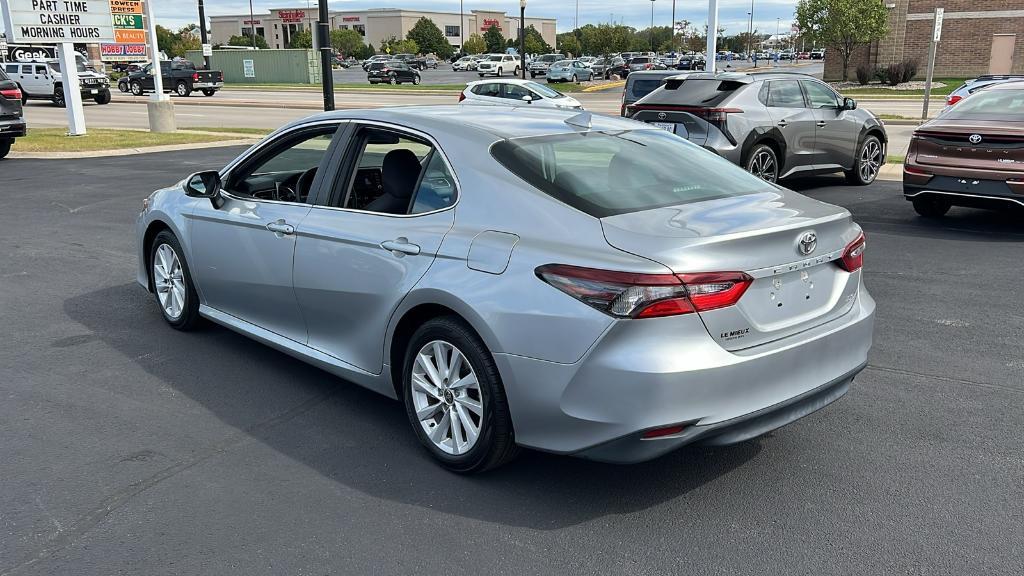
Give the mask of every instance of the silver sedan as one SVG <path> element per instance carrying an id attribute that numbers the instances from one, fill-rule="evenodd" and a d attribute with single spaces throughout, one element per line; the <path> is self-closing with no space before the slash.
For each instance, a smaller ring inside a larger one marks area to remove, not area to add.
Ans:
<path id="1" fill-rule="evenodd" d="M 574 111 L 451 106 L 355 110 L 318 115 L 283 127 L 221 169 L 197 173 L 146 198 L 137 222 L 138 282 L 152 292 L 166 323 L 184 331 L 208 319 L 401 402 L 419 442 L 443 465 L 458 472 L 478 472 L 509 461 L 520 446 L 614 462 L 643 462 L 690 443 L 726 444 L 747 440 L 818 410 L 844 395 L 865 363 L 872 337 L 874 302 L 861 282 L 865 238 L 847 211 L 770 184 L 677 136 L 637 122 Z"/>

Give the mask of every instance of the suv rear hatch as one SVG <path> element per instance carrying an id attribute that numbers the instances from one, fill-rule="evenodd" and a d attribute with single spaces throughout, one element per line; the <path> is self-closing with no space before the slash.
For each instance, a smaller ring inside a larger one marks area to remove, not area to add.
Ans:
<path id="1" fill-rule="evenodd" d="M 735 305 L 698 312 L 712 337 L 725 349 L 733 351 L 771 342 L 820 325 L 846 314 L 855 303 L 860 277 L 857 263 L 853 273 L 844 270 L 842 258 L 850 246 L 861 237 L 859 228 L 853 224 L 847 211 L 788 191 L 773 189 L 763 192 L 609 216 L 601 219 L 606 241 L 615 248 L 656 261 L 678 274 L 697 274 L 707 272 L 744 272 L 753 280 Z M 807 241 L 806 234 L 814 234 L 814 245 L 809 253 L 801 252 L 801 241 Z"/>
<path id="2" fill-rule="evenodd" d="M 648 94 L 634 104 L 627 106 L 625 115 L 630 118 L 657 126 L 700 145 L 706 144 L 710 130 L 721 131 L 734 145 L 736 141 L 728 129 L 728 114 L 742 113 L 741 109 L 729 107 L 728 102 L 736 91 L 749 84 L 751 80 L 749 76 L 733 75 L 693 74 L 681 79 L 675 78 L 666 80 L 664 85 Z"/>

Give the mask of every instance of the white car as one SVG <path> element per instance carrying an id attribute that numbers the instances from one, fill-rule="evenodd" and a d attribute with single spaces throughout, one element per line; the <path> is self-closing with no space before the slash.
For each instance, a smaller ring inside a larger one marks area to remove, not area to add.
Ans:
<path id="1" fill-rule="evenodd" d="M 452 66 L 453 71 L 474 71 L 477 67 L 477 59 L 472 56 L 464 56 L 453 63 Z"/>
<path id="2" fill-rule="evenodd" d="M 502 106 L 524 106 L 566 109 L 583 109 L 579 101 L 547 86 L 530 80 L 514 79 L 496 79 L 470 82 L 460 96 L 459 101 L 463 104 Z"/>
<path id="3" fill-rule="evenodd" d="M 520 68 L 520 61 L 518 57 L 510 54 L 490 54 L 487 59 L 479 62 L 477 69 L 478 75 L 481 77 L 492 74 L 499 77 L 507 73 L 515 76 L 519 74 Z"/>

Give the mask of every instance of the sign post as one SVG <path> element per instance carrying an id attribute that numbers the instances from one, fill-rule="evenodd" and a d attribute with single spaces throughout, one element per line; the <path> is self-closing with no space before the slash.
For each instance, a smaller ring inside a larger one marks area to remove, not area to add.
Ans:
<path id="1" fill-rule="evenodd" d="M 156 32 L 152 6 L 154 0 L 144 1 L 144 6 L 148 47 L 151 56 L 154 92 L 147 105 L 150 128 L 151 132 L 176 132 L 176 125 L 173 104 L 169 97 L 163 92 L 163 86 L 162 69 L 160 59 L 160 52 Z"/>
<path id="2" fill-rule="evenodd" d="M 928 65 L 922 115 L 921 120 L 927 120 L 928 116 L 930 97 L 938 42 L 940 41 L 941 35 L 944 8 L 940 7 L 936 7 L 934 13 L 934 20 L 932 40 L 930 44 Z"/>
<path id="3" fill-rule="evenodd" d="M 59 46 L 58 54 L 61 70 L 61 83 L 67 111 L 69 135 L 84 135 L 86 131 L 78 74 L 78 62 L 74 47 L 74 42 L 95 43 L 112 41 L 114 36 L 110 0 L 4 0 L 1 5 L 7 38 L 15 44 L 55 44 Z"/>
<path id="4" fill-rule="evenodd" d="M 718 0 L 709 0 L 708 7 L 708 15 L 705 66 L 705 72 L 715 73 L 717 46 L 716 47 L 719 21 L 718 6 Z"/>

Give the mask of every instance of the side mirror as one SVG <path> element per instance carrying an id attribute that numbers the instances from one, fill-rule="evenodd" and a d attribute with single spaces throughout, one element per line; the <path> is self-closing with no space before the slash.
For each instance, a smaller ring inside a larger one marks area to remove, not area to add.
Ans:
<path id="1" fill-rule="evenodd" d="M 533 99 L 533 97 L 529 95 L 525 95 L 523 96 L 522 96 L 521 100 L 526 102 L 527 104 L 532 103 Z"/>
<path id="2" fill-rule="evenodd" d="M 194 173 L 185 180 L 184 189 L 186 195 L 190 197 L 214 199 L 218 197 L 220 191 L 221 185 L 220 177 L 218 171 L 206 171 Z"/>
<path id="3" fill-rule="evenodd" d="M 855 110 L 857 107 L 857 102 L 852 98 L 844 98 L 843 106 L 843 110 Z"/>

